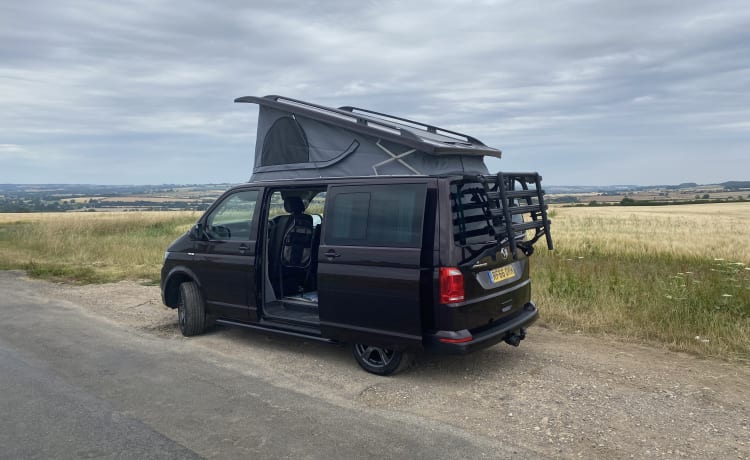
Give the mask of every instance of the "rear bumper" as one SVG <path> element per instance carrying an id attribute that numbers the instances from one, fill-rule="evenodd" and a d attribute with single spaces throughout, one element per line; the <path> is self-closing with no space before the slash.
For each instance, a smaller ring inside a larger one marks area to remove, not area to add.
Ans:
<path id="1" fill-rule="evenodd" d="M 520 332 L 538 319 L 538 310 L 533 302 L 528 302 L 523 308 L 520 313 L 509 319 L 489 328 L 476 331 L 465 330 L 455 331 L 438 331 L 424 336 L 424 348 L 430 351 L 442 354 L 466 354 L 492 346 Z"/>

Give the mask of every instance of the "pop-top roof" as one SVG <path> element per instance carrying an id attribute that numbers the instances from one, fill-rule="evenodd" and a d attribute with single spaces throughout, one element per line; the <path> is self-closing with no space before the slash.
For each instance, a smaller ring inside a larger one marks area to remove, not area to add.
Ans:
<path id="1" fill-rule="evenodd" d="M 248 96 L 237 98 L 235 102 L 255 103 L 260 106 L 255 154 L 255 163 L 252 180 L 287 178 L 398 174 L 487 173 L 482 158 L 486 156 L 501 157 L 501 151 L 486 145 L 472 136 L 403 118 L 350 106 L 332 108 L 275 95 L 262 97 Z"/>

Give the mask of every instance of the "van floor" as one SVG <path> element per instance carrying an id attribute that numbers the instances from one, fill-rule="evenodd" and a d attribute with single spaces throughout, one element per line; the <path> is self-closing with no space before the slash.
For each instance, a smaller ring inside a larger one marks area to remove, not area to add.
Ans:
<path id="1" fill-rule="evenodd" d="M 307 295 L 314 294 L 315 301 L 299 296 L 285 297 L 280 301 L 275 301 L 267 303 L 264 307 L 264 314 L 270 318 L 288 320 L 309 324 L 319 325 L 319 315 L 317 301 L 317 293 L 307 293 Z"/>

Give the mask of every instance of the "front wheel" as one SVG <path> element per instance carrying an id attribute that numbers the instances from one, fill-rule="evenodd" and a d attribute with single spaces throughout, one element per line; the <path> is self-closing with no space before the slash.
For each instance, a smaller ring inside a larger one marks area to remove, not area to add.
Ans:
<path id="1" fill-rule="evenodd" d="M 195 282 L 184 282 L 179 286 L 180 298 L 178 308 L 178 321 L 180 330 L 183 335 L 187 337 L 200 334 L 205 331 L 206 323 L 206 316 L 204 302 L 200 290 Z"/>
<path id="2" fill-rule="evenodd" d="M 383 376 L 390 375 L 400 370 L 407 365 L 409 358 L 407 354 L 401 351 L 390 348 L 357 343 L 352 345 L 353 354 L 359 365 L 365 370 L 374 374 Z"/>

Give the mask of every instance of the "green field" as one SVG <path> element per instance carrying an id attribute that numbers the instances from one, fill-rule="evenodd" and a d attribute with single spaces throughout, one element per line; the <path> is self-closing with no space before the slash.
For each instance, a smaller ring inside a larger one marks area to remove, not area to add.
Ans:
<path id="1" fill-rule="evenodd" d="M 670 206 L 654 208 L 557 208 L 552 211 L 556 250 L 550 253 L 540 245 L 532 259 L 533 295 L 542 310 L 542 325 L 561 330 L 665 345 L 671 349 L 736 361 L 750 361 L 750 226 L 750 203 Z M 0 214 L 0 269 L 24 269 L 33 276 L 76 283 L 92 283 L 131 279 L 157 282 L 165 247 L 188 228 L 200 214 L 189 212 L 112 213 Z"/>

